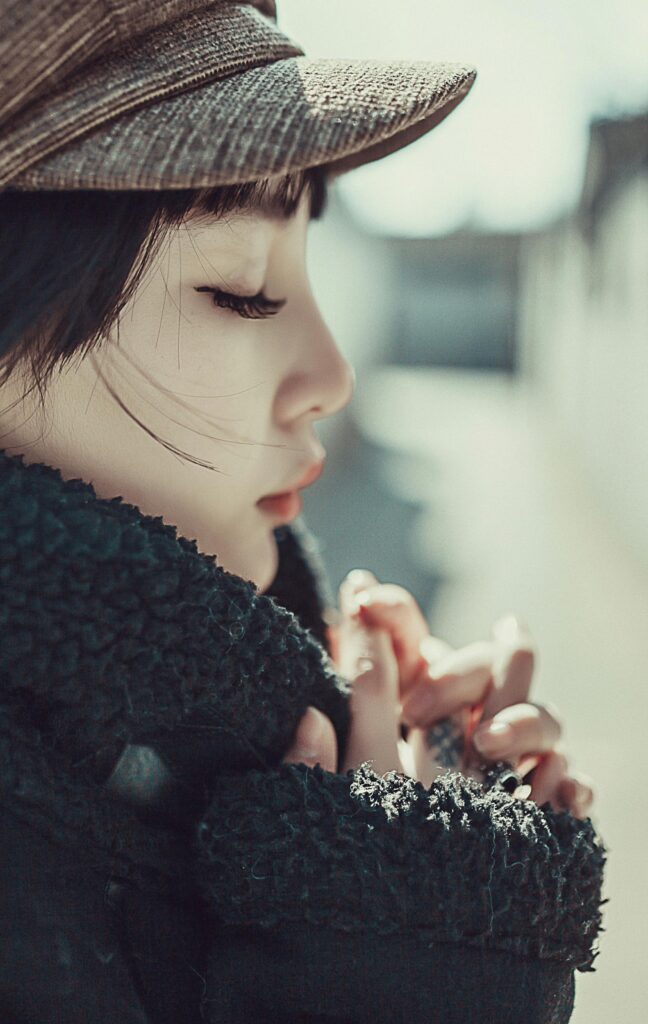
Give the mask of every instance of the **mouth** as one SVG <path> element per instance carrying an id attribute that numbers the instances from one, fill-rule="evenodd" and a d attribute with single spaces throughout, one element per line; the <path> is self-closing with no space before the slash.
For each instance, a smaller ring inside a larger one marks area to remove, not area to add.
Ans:
<path id="1" fill-rule="evenodd" d="M 303 500 L 299 491 L 309 486 L 316 481 L 323 472 L 325 459 L 311 466 L 289 490 L 268 495 L 258 500 L 256 504 L 260 509 L 285 521 L 290 521 L 301 513 L 303 506 Z"/>

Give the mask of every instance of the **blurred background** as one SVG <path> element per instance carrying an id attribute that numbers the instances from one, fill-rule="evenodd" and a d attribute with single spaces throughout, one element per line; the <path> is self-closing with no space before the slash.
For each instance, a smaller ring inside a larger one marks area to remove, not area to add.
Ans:
<path id="1" fill-rule="evenodd" d="M 346 175 L 333 189 L 327 216 L 313 227 L 309 259 L 313 284 L 326 318 L 357 373 L 356 397 L 344 413 L 318 428 L 329 455 L 326 474 L 304 494 L 306 521 L 318 538 L 334 591 L 350 567 L 361 566 L 414 592 L 434 632 L 457 645 L 488 637 L 495 618 L 511 610 L 529 624 L 540 650 L 535 697 L 556 702 L 566 723 L 565 741 L 573 764 L 596 778 L 597 800 L 593 817 L 609 850 L 604 933 L 594 974 L 578 975 L 574 1024 L 646 1024 L 648 993 L 644 963 L 648 935 L 646 729 L 648 722 L 648 7 L 646 0 L 619 0 L 614 4 L 553 0 L 398 0 L 280 0 L 280 23 L 312 56 L 456 60 L 477 65 L 478 81 L 460 108 L 430 135 L 391 157 Z"/>

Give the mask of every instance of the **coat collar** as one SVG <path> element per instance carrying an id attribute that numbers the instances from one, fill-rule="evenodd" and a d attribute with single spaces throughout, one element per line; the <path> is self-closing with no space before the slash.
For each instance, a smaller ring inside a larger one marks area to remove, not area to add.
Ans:
<path id="1" fill-rule="evenodd" d="M 154 744 L 177 779 L 193 786 L 215 771 L 269 767 L 280 761 L 308 704 L 316 705 L 333 720 L 342 758 L 348 723 L 348 684 L 336 675 L 328 654 L 322 610 L 327 597 L 325 577 L 313 537 L 301 521 L 276 531 L 280 566 L 271 591 L 259 595 L 253 583 L 226 571 L 159 516 L 149 516 L 119 498 L 99 499 L 90 484 L 80 479 L 64 480 L 57 469 L 0 451 L 0 527 L 3 646 L 0 654 L 1 710 L 5 721 L 64 772 L 71 783 L 104 784 L 128 744 Z"/>

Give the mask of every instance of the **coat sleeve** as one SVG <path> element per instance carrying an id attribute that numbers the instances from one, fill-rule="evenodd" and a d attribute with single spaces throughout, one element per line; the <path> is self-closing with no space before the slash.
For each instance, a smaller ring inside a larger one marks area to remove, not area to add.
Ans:
<path id="1" fill-rule="evenodd" d="M 282 765 L 272 771 L 220 777 L 198 831 L 198 879 L 212 915 L 213 940 L 205 1003 L 208 1020 L 256 1021 L 435 1022 L 470 1024 L 561 1024 L 570 1018 L 574 994 L 574 972 L 591 970 L 600 923 L 601 884 L 604 850 L 591 824 L 513 797 L 452 772 L 441 777 L 428 789 L 396 772 L 380 777 L 366 764 L 343 775 L 301 765 Z"/>

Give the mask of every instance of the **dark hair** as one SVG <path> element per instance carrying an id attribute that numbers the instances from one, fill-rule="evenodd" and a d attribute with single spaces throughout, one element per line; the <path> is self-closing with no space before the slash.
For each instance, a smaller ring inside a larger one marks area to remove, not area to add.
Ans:
<path id="1" fill-rule="evenodd" d="M 18 363 L 27 363 L 31 383 L 27 391 L 37 388 L 42 400 L 45 387 L 56 367 L 64 365 L 76 353 L 84 354 L 101 343 L 136 289 L 168 228 L 181 222 L 190 211 L 217 216 L 255 205 L 269 196 L 268 204 L 288 217 L 295 212 L 304 189 L 310 189 L 312 217 L 319 217 L 325 201 L 325 170 L 319 167 L 283 176 L 271 191 L 267 180 L 201 190 L 28 192 L 6 191 L 0 194 L 0 386 L 6 382 Z"/>

